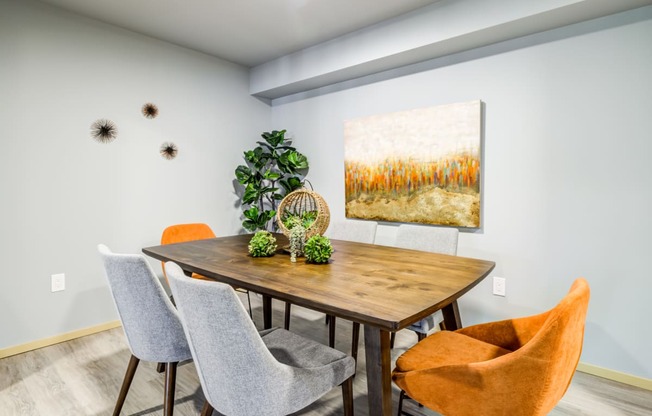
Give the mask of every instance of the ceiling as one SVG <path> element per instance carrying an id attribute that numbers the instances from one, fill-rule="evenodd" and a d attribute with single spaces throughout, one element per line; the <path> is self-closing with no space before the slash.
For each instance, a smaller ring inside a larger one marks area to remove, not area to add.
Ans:
<path id="1" fill-rule="evenodd" d="M 439 0 L 181 0 L 112 0 L 100 1 L 78 0 L 40 0 L 84 16 L 215 56 L 249 67 L 253 67 L 288 54 L 412 11 L 421 7 L 434 3 Z"/>

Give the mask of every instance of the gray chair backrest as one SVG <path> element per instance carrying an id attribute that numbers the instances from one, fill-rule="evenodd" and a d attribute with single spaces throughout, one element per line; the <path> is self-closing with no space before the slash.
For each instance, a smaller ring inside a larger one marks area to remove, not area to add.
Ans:
<path id="1" fill-rule="evenodd" d="M 177 362 L 189 359 L 191 355 L 180 320 L 175 309 L 149 264 L 142 254 L 114 254 L 105 245 L 99 244 L 98 250 L 102 258 L 110 289 L 122 323 L 132 354 L 142 360 L 156 362 Z"/>
<path id="2" fill-rule="evenodd" d="M 348 220 L 344 221 L 331 222 L 327 230 L 326 235 L 331 238 L 341 240 L 372 244 L 374 244 L 377 227 L 377 222 L 371 221 L 351 221 Z"/>
<path id="3" fill-rule="evenodd" d="M 450 255 L 457 255 L 457 250 L 459 230 L 455 228 L 444 228 L 425 226 L 420 226 L 403 224 L 398 227 L 395 245 L 396 247 Z"/>
<path id="4" fill-rule="evenodd" d="M 165 265 L 173 294 L 180 312 L 204 393 L 215 409 L 224 414 L 231 415 L 243 414 L 242 409 L 258 409 L 249 414 L 278 414 L 275 410 L 275 403 L 278 399 L 288 395 L 289 381 L 293 374 L 292 367 L 279 363 L 268 350 L 249 316 L 231 286 L 221 283 L 191 279 L 185 276 L 177 264 L 168 261 Z"/>

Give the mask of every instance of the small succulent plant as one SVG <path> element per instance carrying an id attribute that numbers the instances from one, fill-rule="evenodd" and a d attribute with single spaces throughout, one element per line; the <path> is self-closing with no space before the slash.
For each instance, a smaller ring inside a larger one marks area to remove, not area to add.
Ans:
<path id="1" fill-rule="evenodd" d="M 303 250 L 307 261 L 313 263 L 327 263 L 333 251 L 333 248 L 328 237 L 316 235 L 308 239 L 305 244 Z"/>
<path id="2" fill-rule="evenodd" d="M 305 211 L 300 214 L 292 213 L 286 210 L 283 215 L 282 221 L 284 226 L 289 230 L 293 229 L 297 225 L 302 225 L 306 230 L 317 220 L 318 211 L 313 210 L 309 211 Z"/>
<path id="3" fill-rule="evenodd" d="M 251 239 L 248 246 L 249 253 L 254 257 L 266 257 L 273 256 L 275 253 L 277 248 L 276 239 L 270 232 L 266 231 L 257 231 Z"/>
<path id="4" fill-rule="evenodd" d="M 300 223 L 292 227 L 289 237 L 290 243 L 290 248 L 291 262 L 296 262 L 296 258 L 303 255 L 303 251 L 306 239 L 306 230 Z"/>

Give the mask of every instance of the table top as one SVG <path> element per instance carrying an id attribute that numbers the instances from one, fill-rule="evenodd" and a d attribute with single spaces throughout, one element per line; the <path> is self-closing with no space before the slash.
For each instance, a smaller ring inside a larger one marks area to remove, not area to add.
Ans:
<path id="1" fill-rule="evenodd" d="M 378 245 L 336 240 L 331 240 L 334 250 L 328 264 L 307 264 L 304 258 L 298 258 L 296 263 L 290 262 L 290 256 L 280 248 L 273 257 L 255 258 L 248 254 L 247 245 L 253 235 L 239 235 L 212 239 L 144 248 L 143 253 L 159 260 L 176 262 L 182 269 L 269 296 L 364 324 L 368 324 L 390 331 L 399 330 L 431 314 L 454 301 L 475 286 L 493 270 L 495 262 Z M 280 247 L 288 241 L 283 235 L 276 235 Z"/>

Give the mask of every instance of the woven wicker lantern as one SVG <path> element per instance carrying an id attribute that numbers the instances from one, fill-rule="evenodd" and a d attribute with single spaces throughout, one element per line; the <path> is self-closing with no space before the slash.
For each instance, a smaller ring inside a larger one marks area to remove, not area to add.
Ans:
<path id="1" fill-rule="evenodd" d="M 283 222 L 290 216 L 294 216 L 302 219 L 307 218 L 314 219 L 306 229 L 306 239 L 316 235 L 322 235 L 327 230 L 330 220 L 330 214 L 328 206 L 322 196 L 313 191 L 304 188 L 296 190 L 285 196 L 278 206 L 277 215 L 277 223 L 279 228 L 282 233 L 289 237 L 290 231 Z"/>

